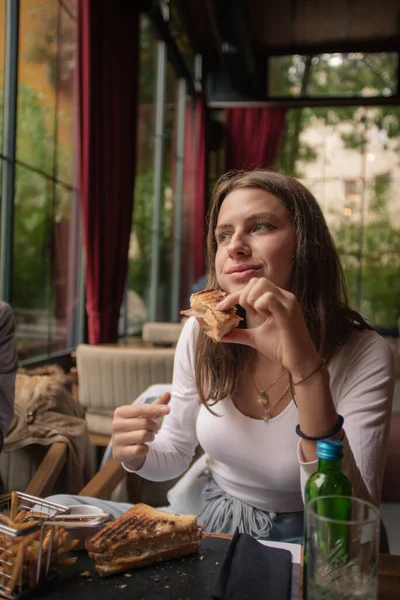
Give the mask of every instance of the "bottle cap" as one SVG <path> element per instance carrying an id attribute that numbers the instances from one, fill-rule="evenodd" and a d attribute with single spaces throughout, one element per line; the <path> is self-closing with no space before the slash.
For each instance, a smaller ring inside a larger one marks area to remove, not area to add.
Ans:
<path id="1" fill-rule="evenodd" d="M 316 455 L 319 459 L 330 460 L 340 460 L 343 456 L 343 445 L 342 441 L 338 440 L 322 440 L 317 443 Z"/>

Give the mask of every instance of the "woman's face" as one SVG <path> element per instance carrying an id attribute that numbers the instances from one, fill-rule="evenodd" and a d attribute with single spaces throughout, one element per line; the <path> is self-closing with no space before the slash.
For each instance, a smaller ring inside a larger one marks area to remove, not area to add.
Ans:
<path id="1" fill-rule="evenodd" d="M 289 211 L 277 197 L 263 190 L 256 188 L 239 188 L 227 195 L 221 206 L 215 231 L 215 237 L 217 241 L 217 250 L 215 260 L 216 277 L 221 288 L 230 293 L 242 288 L 253 277 L 265 277 L 279 287 L 288 289 L 290 284 L 293 260 L 296 247 L 296 238 Z"/>

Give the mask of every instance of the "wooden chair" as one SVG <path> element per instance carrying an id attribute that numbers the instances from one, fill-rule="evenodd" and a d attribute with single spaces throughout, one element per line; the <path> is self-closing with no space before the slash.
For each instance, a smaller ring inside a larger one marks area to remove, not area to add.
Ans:
<path id="1" fill-rule="evenodd" d="M 25 490 L 25 493 L 42 498 L 43 498 L 52 494 L 55 486 L 61 475 L 67 460 L 67 445 L 62 442 L 54 442 L 47 451 L 40 465 Z"/>
<path id="2" fill-rule="evenodd" d="M 139 475 L 127 472 L 122 466 L 120 462 L 111 457 L 99 471 L 81 491 L 78 495 L 92 497 L 102 499 L 109 499 L 118 484 L 126 478 L 128 483 L 130 500 L 134 503 L 141 502 L 141 489 L 143 480 Z"/>
<path id="3" fill-rule="evenodd" d="M 61 483 L 63 470 L 66 464 L 67 458 L 67 445 L 62 442 L 56 442 L 48 447 L 36 445 L 29 446 L 7 453 L 3 451 L 0 457 L 0 470 L 4 482 L 6 493 L 13 490 L 22 491 L 33 496 L 44 497 L 52 494 L 57 488 L 57 484 Z"/>
<path id="4" fill-rule="evenodd" d="M 81 488 L 95 471 L 95 467 L 86 426 L 84 409 L 72 398 L 70 381 L 63 371 L 56 365 L 48 365 L 44 367 L 30 370 L 19 370 L 16 376 L 14 417 L 4 442 L 3 450 L 0 455 L 0 471 L 6 493 L 14 490 L 28 492 L 33 495 L 45 496 L 57 493 L 71 493 Z"/>

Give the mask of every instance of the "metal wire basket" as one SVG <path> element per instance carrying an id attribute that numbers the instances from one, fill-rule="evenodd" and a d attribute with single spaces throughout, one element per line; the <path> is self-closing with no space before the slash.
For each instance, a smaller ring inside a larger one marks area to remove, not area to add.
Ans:
<path id="1" fill-rule="evenodd" d="M 48 518 L 67 513 L 69 509 L 48 501 L 18 492 L 0 496 L 0 595 L 11 600 L 16 600 L 20 598 L 44 581 L 49 579 L 56 574 L 53 567 L 61 555 L 68 551 L 68 541 L 69 535 L 64 528 L 44 523 Z"/>

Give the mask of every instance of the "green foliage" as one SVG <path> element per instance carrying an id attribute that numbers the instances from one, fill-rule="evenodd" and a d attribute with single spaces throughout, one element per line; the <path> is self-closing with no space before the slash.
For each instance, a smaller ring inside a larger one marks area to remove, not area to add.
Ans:
<path id="1" fill-rule="evenodd" d="M 135 290 L 143 299 L 147 299 L 149 289 L 152 249 L 154 178 L 153 170 L 142 173 L 137 173 L 135 181 L 134 207 L 132 232 L 137 242 L 135 258 L 129 258 L 129 289 Z M 158 233 L 160 260 L 160 278 L 159 285 L 169 284 L 170 276 L 170 244 L 172 221 L 172 214 L 165 202 L 162 203 L 161 226 Z M 169 173 L 164 173 L 163 180 L 163 189 L 167 189 L 169 178 Z"/>
<path id="2" fill-rule="evenodd" d="M 17 166 L 15 182 L 14 213 L 14 233 L 12 298 L 14 306 L 25 308 L 48 308 L 50 293 L 49 260 L 50 214 L 49 180 L 21 166 Z M 38 169 L 45 172 L 51 171 L 53 156 L 53 140 L 49 127 L 49 117 L 47 109 L 40 103 L 39 93 L 20 84 L 18 92 L 17 158 L 28 164 L 32 164 Z"/>
<path id="3" fill-rule="evenodd" d="M 30 309 L 48 309 L 52 303 L 52 290 L 50 272 L 51 248 L 51 229 L 54 218 L 69 218 L 69 205 L 70 195 L 59 188 L 52 203 L 52 184 L 46 177 L 23 166 L 17 165 L 15 175 L 14 222 L 12 284 L 12 302 L 15 307 Z M 17 159 L 51 176 L 53 172 L 54 150 L 53 131 L 54 125 L 50 111 L 44 106 L 39 92 L 20 84 L 18 90 L 17 139 Z M 59 161 L 62 171 L 59 176 L 66 177 L 66 170 L 71 163 L 70 152 L 66 148 L 59 146 Z M 3 113 L 3 96 L 0 100 L 0 112 Z"/>
<path id="4" fill-rule="evenodd" d="M 400 316 L 400 231 L 390 220 L 388 209 L 389 172 L 369 183 L 363 182 L 365 197 L 369 199 L 368 212 L 361 221 L 356 213 L 350 218 L 336 210 L 336 224 L 332 231 L 340 254 L 346 277 L 350 303 L 363 311 L 376 325 L 397 326 Z M 346 55 L 324 55 L 312 57 L 311 63 L 306 61 L 306 56 L 281 57 L 272 61 L 270 73 L 270 92 L 277 95 L 306 95 L 318 96 L 359 95 L 363 92 L 369 95 L 388 95 L 396 93 L 397 54 L 378 54 L 370 55 L 354 53 Z M 321 122 L 339 131 L 344 147 L 360 153 L 361 161 L 365 159 L 370 132 L 374 130 L 381 138 L 383 151 L 390 147 L 400 152 L 400 110 L 397 106 L 367 108 L 359 106 L 331 108 L 302 108 L 288 111 L 286 129 L 276 165 L 276 169 L 301 178 L 299 163 L 315 161 L 315 151 L 307 145 L 301 135 L 311 124 Z M 342 124 L 349 124 L 347 129 L 339 128 Z"/>
<path id="5" fill-rule="evenodd" d="M 307 63 L 307 56 L 288 56 L 275 58 L 270 64 L 270 89 L 272 94 L 295 96 L 308 95 L 313 96 L 348 95 L 355 96 L 364 94 L 385 96 L 396 93 L 397 69 L 398 58 L 396 54 L 379 53 L 375 54 L 352 53 L 336 55 L 326 54 L 312 57 L 311 64 Z M 313 122 L 322 121 L 327 125 L 336 126 L 345 123 L 351 123 L 352 132 L 341 132 L 341 138 L 346 148 L 363 151 L 367 143 L 368 132 L 375 127 L 385 140 L 395 140 L 397 144 L 395 149 L 400 150 L 400 109 L 396 107 L 384 107 L 366 108 L 358 106 L 332 108 L 300 108 L 287 111 L 287 124 L 276 164 L 278 170 L 296 177 L 301 177 L 298 162 L 312 162 L 315 158 L 315 152 L 301 137 L 302 132 Z"/>
<path id="6" fill-rule="evenodd" d="M 345 273 L 348 287 L 350 303 L 359 308 L 377 325 L 396 327 L 400 318 L 400 230 L 393 226 L 388 215 L 388 190 L 390 179 L 387 175 L 379 178 L 367 191 L 373 197 L 369 205 L 368 218 L 364 225 L 337 212 L 338 224 L 332 230 L 335 239 Z"/>
<path id="7" fill-rule="evenodd" d="M 301 177 L 301 173 L 298 168 L 299 162 L 313 162 L 316 158 L 316 153 L 314 149 L 300 137 L 301 133 L 310 125 L 314 116 L 312 111 L 308 109 L 295 109 L 287 112 L 286 117 L 286 125 L 283 139 L 278 154 L 275 167 L 278 171 L 288 174 L 294 177 Z"/>

